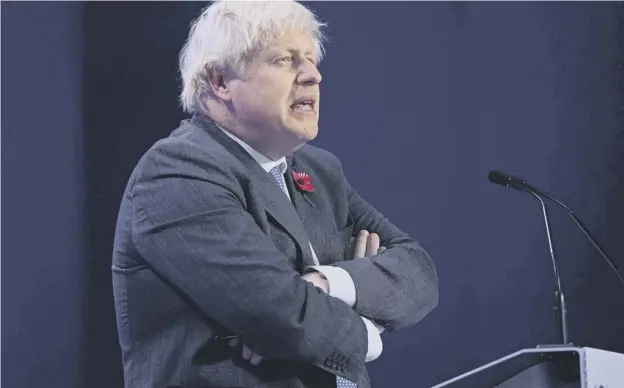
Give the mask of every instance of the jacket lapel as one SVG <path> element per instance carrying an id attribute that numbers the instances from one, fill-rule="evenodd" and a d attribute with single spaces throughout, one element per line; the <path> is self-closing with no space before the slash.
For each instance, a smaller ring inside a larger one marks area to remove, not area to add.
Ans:
<path id="1" fill-rule="evenodd" d="M 237 143 L 226 135 L 212 120 L 200 115 L 196 115 L 191 119 L 192 123 L 207 131 L 209 135 L 222 145 L 240 161 L 242 162 L 250 176 L 250 180 L 262 197 L 267 213 L 288 232 L 295 241 L 301 251 L 302 263 L 297 263 L 302 269 L 314 263 L 305 228 L 294 206 L 279 186 L 272 181 L 265 170 Z M 291 197 L 293 192 L 289 187 Z M 288 186 L 288 177 L 285 178 Z"/>
<path id="2" fill-rule="evenodd" d="M 297 165 L 297 157 L 288 157 L 288 168 L 285 176 L 286 180 L 286 184 L 288 188 L 295 208 L 301 220 L 307 236 L 313 247 L 321 248 L 323 241 L 323 236 L 318 226 L 322 224 L 319 219 L 321 213 L 318 207 L 320 205 L 314 203 L 315 197 L 314 192 L 310 193 L 300 190 L 294 181 L 292 171 L 311 173 L 305 167 Z M 312 184 L 319 184 L 314 179 L 312 176 Z M 317 258 L 321 261 L 321 256 Z"/>

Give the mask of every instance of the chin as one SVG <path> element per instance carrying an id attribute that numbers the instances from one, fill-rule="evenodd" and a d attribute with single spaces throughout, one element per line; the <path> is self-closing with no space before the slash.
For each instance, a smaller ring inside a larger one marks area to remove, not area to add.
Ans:
<path id="1" fill-rule="evenodd" d="M 291 151 L 288 152 L 294 152 L 310 141 L 317 137 L 317 130 L 312 130 L 309 128 L 289 128 L 290 135 L 290 139 L 287 141 L 290 145 L 286 147 Z"/>
<path id="2" fill-rule="evenodd" d="M 318 123 L 291 123 L 291 125 L 287 125 L 285 129 L 292 135 L 294 135 L 298 140 L 307 141 L 313 140 L 317 136 L 318 132 Z"/>
<path id="3" fill-rule="evenodd" d="M 308 140 L 311 140 L 315 138 L 318 134 L 318 122 L 309 123 L 303 123 L 299 124 L 295 130 L 302 137 Z"/>
<path id="4" fill-rule="evenodd" d="M 317 137 L 318 131 L 314 130 L 316 131 L 306 130 L 308 131 L 302 132 L 299 134 L 299 138 L 304 142 L 312 141 L 313 140 Z"/>
<path id="5" fill-rule="evenodd" d="M 306 138 L 314 138 L 317 136 L 318 132 L 318 126 L 319 125 L 316 124 L 312 125 L 301 126 L 300 131 Z"/>

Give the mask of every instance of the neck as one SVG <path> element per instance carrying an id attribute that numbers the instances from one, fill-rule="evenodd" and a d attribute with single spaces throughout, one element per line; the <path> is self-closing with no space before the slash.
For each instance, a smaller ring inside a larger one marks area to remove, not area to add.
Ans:
<path id="1" fill-rule="evenodd" d="M 267 134 L 261 129 L 256 126 L 252 129 L 242 125 L 236 118 L 231 116 L 227 117 L 219 117 L 219 115 L 213 114 L 209 116 L 204 113 L 207 117 L 210 117 L 221 129 L 228 132 L 244 142 L 261 154 L 274 161 L 290 155 L 302 146 L 304 143 L 292 141 L 296 139 L 287 139 L 286 136 L 280 136 L 273 134 Z"/>
<path id="2" fill-rule="evenodd" d="M 288 153 L 280 152 L 275 141 L 269 142 L 271 144 L 266 144 L 261 133 L 254 131 L 245 130 L 244 128 L 233 123 L 230 123 L 226 121 L 221 121 L 211 118 L 217 125 L 220 129 L 237 138 L 270 160 L 276 161 L 287 155 Z"/>

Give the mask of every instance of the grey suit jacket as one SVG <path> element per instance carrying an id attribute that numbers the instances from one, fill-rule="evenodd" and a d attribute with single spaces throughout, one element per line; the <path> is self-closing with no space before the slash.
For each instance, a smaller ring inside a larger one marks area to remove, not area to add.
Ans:
<path id="1" fill-rule="evenodd" d="M 437 305 L 438 296 L 435 267 L 423 248 L 362 199 L 347 182 L 336 156 L 307 144 L 291 156 L 285 178 L 292 197 L 292 203 L 253 158 L 206 117 L 197 114 L 147 151 L 133 171 L 122 199 L 115 236 L 112 268 L 115 304 L 126 387 L 333 387 L 336 374 L 357 382 L 360 388 L 371 386 L 363 363 L 367 350 L 367 332 L 360 315 L 376 321 L 390 331 L 416 324 Z M 307 241 L 311 241 L 321 265 L 335 265 L 347 270 L 353 279 L 357 294 L 357 304 L 352 308 L 299 278 L 314 261 Z M 387 250 L 373 259 L 345 260 L 351 236 L 361 229 L 377 232 Z M 241 348 L 230 348 L 222 337 L 236 333 L 250 349 L 266 358 L 256 367 L 241 358 Z M 316 189 L 311 194 L 300 191 L 292 180 L 291 169 L 309 174 Z"/>

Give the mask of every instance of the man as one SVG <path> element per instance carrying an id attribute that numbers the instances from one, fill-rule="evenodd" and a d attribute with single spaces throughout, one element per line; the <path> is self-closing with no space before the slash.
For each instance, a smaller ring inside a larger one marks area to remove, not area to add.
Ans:
<path id="1" fill-rule="evenodd" d="M 126 387 L 300 387 L 371 386 L 363 363 L 377 358 L 382 350 L 380 332 L 400 329 L 417 323 L 436 306 L 438 298 L 437 279 L 433 263 L 421 246 L 382 216 L 348 185 L 336 156 L 306 144 L 317 136 L 321 76 L 316 66 L 322 55 L 322 26 L 310 11 L 296 2 L 213 2 L 194 23 L 180 59 L 183 87 L 181 98 L 183 108 L 194 115 L 167 138 L 156 143 L 139 161 L 129 181 L 121 203 L 113 253 L 113 279 L 120 344 L 122 349 Z M 350 251 L 350 239 L 357 233 L 354 253 Z"/>

